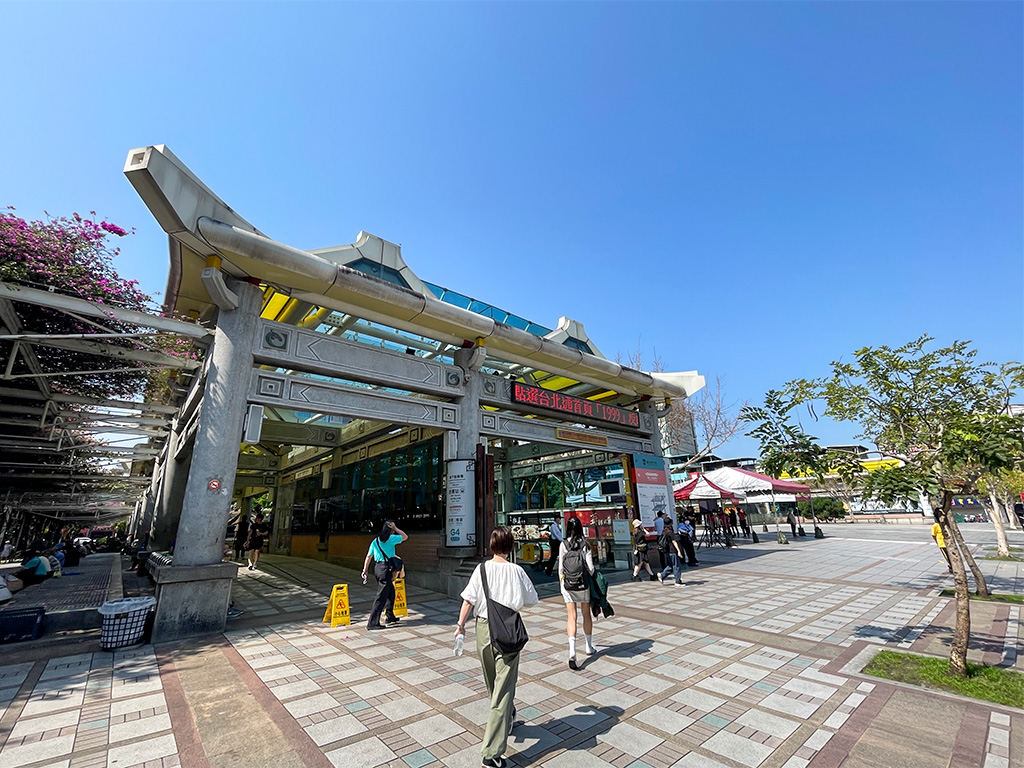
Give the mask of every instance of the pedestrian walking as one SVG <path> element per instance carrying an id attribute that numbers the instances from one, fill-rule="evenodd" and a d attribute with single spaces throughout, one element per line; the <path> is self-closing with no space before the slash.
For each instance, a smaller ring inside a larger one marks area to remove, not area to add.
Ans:
<path id="1" fill-rule="evenodd" d="M 368 619 L 367 630 L 371 631 L 385 629 L 387 625 L 395 625 L 400 621 L 394 614 L 395 589 L 394 584 L 395 547 L 408 539 L 407 534 L 400 530 L 393 521 L 385 521 L 380 534 L 374 538 L 368 549 L 361 575 L 365 584 L 370 564 L 374 563 L 373 572 L 378 584 L 376 596 Z M 380 621 L 382 612 L 385 616 L 385 626 Z"/>
<path id="2" fill-rule="evenodd" d="M 592 630 L 593 618 L 590 611 L 590 579 L 595 572 L 590 545 L 585 536 L 581 522 L 575 514 L 568 520 L 566 528 L 566 537 L 560 553 L 558 571 L 561 593 L 565 602 L 567 611 L 568 660 L 569 669 L 578 670 L 576 655 L 577 625 L 577 605 L 582 610 L 585 645 L 584 650 L 587 655 L 593 655 L 595 651 L 592 640 Z"/>
<path id="3" fill-rule="evenodd" d="M 248 570 L 255 571 L 259 560 L 260 554 L 265 543 L 266 537 L 269 532 L 269 527 L 264 521 L 264 517 L 262 512 L 257 512 L 252 523 L 250 524 L 246 542 L 246 549 L 248 552 Z"/>
<path id="4" fill-rule="evenodd" d="M 677 540 L 686 556 L 686 562 L 687 566 L 692 567 L 699 565 L 695 555 L 694 544 L 696 537 L 692 518 L 687 516 L 680 522 L 677 534 Z"/>
<path id="5" fill-rule="evenodd" d="M 949 573 L 953 572 L 949 555 L 947 551 L 942 529 L 939 520 L 937 512 L 934 516 L 934 521 L 931 534 L 947 564 L 947 568 Z"/>
<path id="6" fill-rule="evenodd" d="M 739 524 L 744 536 L 745 537 L 749 536 L 749 527 L 746 514 L 742 509 L 738 511 L 738 518 Z"/>
<path id="7" fill-rule="evenodd" d="M 643 528 L 640 520 L 634 520 L 632 523 L 633 531 L 632 535 L 633 539 L 633 550 L 635 566 L 631 580 L 637 580 L 641 568 L 646 569 L 651 581 L 657 580 L 650 566 L 648 555 L 648 544 L 646 538 L 646 532 Z"/>
<path id="8" fill-rule="evenodd" d="M 795 538 L 797 535 L 797 522 L 796 517 L 792 509 L 790 509 L 787 514 L 787 521 L 791 529 L 792 535 Z"/>
<path id="9" fill-rule="evenodd" d="M 558 519 L 554 518 L 549 528 L 549 558 L 546 566 L 545 571 L 548 576 L 552 575 L 553 570 L 558 561 L 560 547 L 564 538 Z"/>
<path id="10" fill-rule="evenodd" d="M 739 528 L 737 511 L 733 508 L 729 508 L 728 515 L 730 528 L 733 536 L 739 536 Z"/>
<path id="11" fill-rule="evenodd" d="M 246 541 L 248 537 L 249 525 L 249 521 L 245 515 L 240 514 L 236 526 L 236 532 L 234 540 L 234 551 L 235 559 L 239 561 L 243 558 L 245 550 Z"/>
<path id="12" fill-rule="evenodd" d="M 526 572 L 519 566 L 507 560 L 514 544 L 510 529 L 502 526 L 493 529 L 488 544 L 493 557 L 476 568 L 461 595 L 463 602 L 455 632 L 456 641 L 465 634 L 465 624 L 472 609 L 476 619 L 476 645 L 490 702 L 481 751 L 483 768 L 505 768 L 510 764 L 503 756 L 515 721 L 514 702 L 521 648 L 525 641 L 525 631 L 518 613 L 524 606 L 538 603 L 538 595 Z"/>
<path id="13" fill-rule="evenodd" d="M 659 575 L 659 580 L 664 583 L 666 576 L 671 572 L 674 576 L 674 580 L 677 585 L 682 585 L 681 578 L 683 555 L 670 520 L 666 520 L 662 534 L 659 538 L 659 545 L 661 549 L 664 567 Z"/>

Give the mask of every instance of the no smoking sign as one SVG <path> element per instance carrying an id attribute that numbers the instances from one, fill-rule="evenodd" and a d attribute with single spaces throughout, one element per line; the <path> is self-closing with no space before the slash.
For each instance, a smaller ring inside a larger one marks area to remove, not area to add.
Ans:
<path id="1" fill-rule="evenodd" d="M 217 479 L 211 479 L 208 484 L 208 489 L 211 491 L 218 491 L 221 487 L 221 481 Z"/>

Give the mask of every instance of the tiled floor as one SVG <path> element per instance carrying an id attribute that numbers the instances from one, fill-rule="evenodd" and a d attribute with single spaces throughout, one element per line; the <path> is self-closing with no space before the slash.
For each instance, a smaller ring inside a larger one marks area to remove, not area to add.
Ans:
<path id="1" fill-rule="evenodd" d="M 0 754 L 0 768 L 19 768 L 41 764 L 66 768 L 92 768 L 99 765 L 108 768 L 174 768 L 179 765 L 176 745 L 155 657 L 150 646 L 113 653 L 90 653 L 52 658 L 44 665 L 23 664 L 0 668 L 0 690 L 12 694 L 25 685 L 34 670 L 38 675 L 35 683 L 14 703 L 20 710 Z"/>
<path id="2" fill-rule="evenodd" d="M 532 639 L 521 660 L 517 704 L 522 722 L 509 749 L 529 761 L 547 757 L 544 765 L 570 764 L 566 755 L 583 748 L 596 760 L 619 767 L 635 764 L 664 768 L 691 753 L 757 766 L 782 747 L 792 747 L 791 737 L 800 730 L 800 755 L 813 755 L 863 698 L 872 685 L 819 672 L 826 660 L 768 646 L 648 622 L 640 628 L 634 619 L 616 618 L 598 621 L 598 653 L 577 673 L 565 668 L 564 621 L 547 603 L 526 612 L 526 623 Z M 357 758 L 367 765 L 472 765 L 487 712 L 476 658 L 451 656 L 449 641 L 457 604 L 438 600 L 420 607 L 403 627 L 384 633 L 369 633 L 312 622 L 227 633 L 231 643 L 336 766 Z"/>
<path id="3" fill-rule="evenodd" d="M 873 643 L 895 648 L 931 642 L 932 625 L 949 602 L 938 595 L 946 573 L 926 545 L 910 542 L 827 539 L 726 554 L 703 553 L 708 566 L 686 573 L 687 587 L 636 582 L 611 588 L 620 615 L 595 623 L 596 654 L 574 673 L 566 665 L 564 608 L 557 600 L 531 607 L 523 614 L 532 640 L 522 654 L 516 704 L 520 719 L 507 751 L 516 766 L 652 768 L 833 768 L 838 744 L 858 738 L 893 688 L 842 672 L 840 660 Z M 304 765 L 341 768 L 476 768 L 488 707 L 476 656 L 454 657 L 450 645 L 458 603 L 421 590 L 410 589 L 410 615 L 398 628 L 369 634 L 358 625 L 331 628 L 315 619 L 287 620 L 288 616 L 321 608 L 332 581 L 354 583 L 353 615 L 357 623 L 373 592 L 331 566 L 289 561 L 283 571 L 242 572 L 234 597 L 248 614 L 267 611 L 268 625 L 229 630 L 220 651 L 277 709 L 278 724 L 292 729 L 323 763 L 306 760 Z M 191 759 L 174 702 L 176 684 L 166 686 L 151 648 L 110 654 L 84 654 L 0 667 L 0 768 L 205 768 Z M 1014 746 L 1024 739 L 1024 717 L 972 703 L 975 720 L 984 724 L 977 759 L 962 768 L 1009 768 L 1015 764 Z M 1007 611 L 997 656 L 1009 664 L 1020 663 L 1020 610 Z"/>

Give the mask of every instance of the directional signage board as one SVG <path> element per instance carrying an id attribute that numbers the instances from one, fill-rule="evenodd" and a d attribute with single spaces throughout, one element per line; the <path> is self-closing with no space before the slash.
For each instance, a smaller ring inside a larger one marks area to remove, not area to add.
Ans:
<path id="1" fill-rule="evenodd" d="M 647 454 L 635 454 L 632 458 L 634 490 L 637 510 L 645 527 L 653 528 L 658 512 L 664 512 L 674 517 L 674 503 L 668 461 L 663 457 Z"/>
<path id="2" fill-rule="evenodd" d="M 446 546 L 476 546 L 476 518 L 470 490 L 474 487 L 475 460 L 448 460 L 447 465 L 446 492 Z"/>
<path id="3" fill-rule="evenodd" d="M 640 413 L 634 410 L 625 409 L 559 392 L 525 384 L 517 381 L 511 384 L 510 394 L 512 402 L 526 404 L 553 411 L 570 418 L 584 416 L 602 422 L 638 429 L 640 425 Z"/>
<path id="4" fill-rule="evenodd" d="M 639 436 L 634 437 L 596 430 L 564 430 L 559 423 L 502 415 L 490 412 L 482 412 L 480 416 L 481 434 L 492 436 L 508 437 L 525 441 L 566 445 L 566 449 L 587 448 L 593 449 L 595 441 L 598 437 L 603 451 L 615 453 L 632 453 L 649 452 L 653 450 L 653 444 L 651 439 Z"/>
<path id="5" fill-rule="evenodd" d="M 457 429 L 459 405 L 451 403 L 362 389 L 298 376 L 253 370 L 247 398 L 249 402 L 273 407 L 340 415 L 403 424 L 440 427 L 451 430 Z"/>
<path id="6" fill-rule="evenodd" d="M 577 423 L 591 425 L 618 433 L 633 435 L 651 435 L 657 430 L 656 418 L 650 414 L 605 405 L 592 401 L 514 382 L 488 375 L 483 381 L 481 404 L 549 417 L 560 416 L 564 427 Z"/>
<path id="7" fill-rule="evenodd" d="M 254 352 L 256 362 L 290 370 L 298 370 L 413 391 L 452 397 L 461 396 L 463 389 L 463 375 L 457 367 L 412 355 L 395 352 L 333 336 L 272 321 L 262 320 L 257 327 L 257 336 Z"/>

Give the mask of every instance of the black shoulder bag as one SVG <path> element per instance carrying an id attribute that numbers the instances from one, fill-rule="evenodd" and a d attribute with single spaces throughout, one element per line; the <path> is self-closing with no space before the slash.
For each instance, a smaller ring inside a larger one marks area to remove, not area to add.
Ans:
<path id="1" fill-rule="evenodd" d="M 487 604 L 489 634 L 492 647 L 502 655 L 509 655 L 519 653 L 529 639 L 525 626 L 518 612 L 493 600 L 490 595 L 487 579 L 485 564 L 481 563 L 480 568 L 483 587 Z"/>

